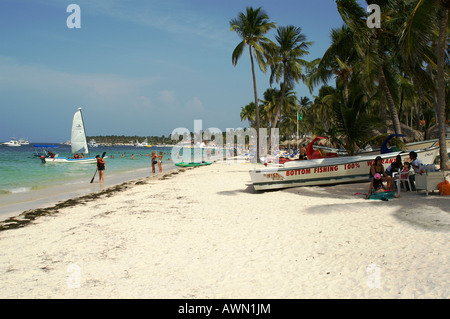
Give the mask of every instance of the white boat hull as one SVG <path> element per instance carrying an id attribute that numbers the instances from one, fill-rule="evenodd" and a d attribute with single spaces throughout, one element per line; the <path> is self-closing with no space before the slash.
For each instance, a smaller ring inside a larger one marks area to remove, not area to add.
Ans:
<path id="1" fill-rule="evenodd" d="M 97 161 L 95 157 L 86 158 L 82 159 L 76 159 L 72 158 L 60 157 L 48 158 L 48 157 L 44 159 L 46 163 L 70 163 L 89 164 L 96 163 Z"/>
<path id="2" fill-rule="evenodd" d="M 405 151 L 409 151 L 414 150 L 427 148 L 437 146 L 439 146 L 439 139 L 434 139 L 430 140 L 427 140 L 415 142 L 407 143 L 406 146 Z M 327 147 L 319 146 L 314 146 L 315 149 L 322 149 L 327 152 L 334 152 L 341 156 L 347 156 L 346 150 Z M 369 155 L 380 155 L 380 148 L 377 148 L 370 151 L 362 150 L 357 154 L 362 156 Z M 447 147 L 450 151 L 450 138 L 446 138 L 446 143 Z"/>
<path id="3" fill-rule="evenodd" d="M 265 190 L 304 186 L 323 185 L 369 181 L 369 170 L 374 161 L 375 156 L 359 156 L 327 158 L 312 160 L 294 161 L 285 163 L 282 167 L 270 167 L 250 170 L 250 176 L 255 190 Z M 416 150 L 419 159 L 425 164 L 433 164 L 437 155 L 439 148 L 434 147 L 428 149 Z M 402 161 L 409 161 L 409 152 L 395 152 L 379 155 L 383 160 L 383 165 L 386 169 L 393 162 L 398 154 L 402 156 Z"/>
<path id="4" fill-rule="evenodd" d="M 11 141 L 3 143 L 1 144 L 7 146 L 12 147 L 20 147 L 21 145 L 18 141 L 14 140 L 9 140 Z"/>

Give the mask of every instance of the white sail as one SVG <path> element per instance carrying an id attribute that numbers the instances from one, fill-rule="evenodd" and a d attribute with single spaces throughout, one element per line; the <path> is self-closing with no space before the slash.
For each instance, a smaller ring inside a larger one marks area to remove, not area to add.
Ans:
<path id="1" fill-rule="evenodd" d="M 87 143 L 86 138 L 84 125 L 82 116 L 80 107 L 73 117 L 72 129 L 71 134 L 71 149 L 72 153 L 83 153 L 88 154 L 89 152 Z"/>

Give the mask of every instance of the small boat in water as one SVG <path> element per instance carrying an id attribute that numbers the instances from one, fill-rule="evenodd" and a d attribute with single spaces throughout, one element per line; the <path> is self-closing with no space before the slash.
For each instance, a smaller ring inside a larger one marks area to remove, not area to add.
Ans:
<path id="1" fill-rule="evenodd" d="M 22 145 L 28 145 L 30 144 L 28 140 L 28 139 L 21 138 L 20 140 L 19 138 L 19 143 Z"/>
<path id="2" fill-rule="evenodd" d="M 92 148 L 98 147 L 98 145 L 94 139 L 91 139 L 89 143 L 88 144 L 89 147 Z"/>
<path id="3" fill-rule="evenodd" d="M 263 190 L 278 189 L 302 186 L 325 185 L 330 185 L 343 183 L 362 182 L 369 181 L 369 170 L 374 161 L 376 155 L 366 155 L 362 156 L 354 156 L 332 157 L 309 160 L 289 161 L 280 166 L 257 168 L 249 171 L 255 190 Z M 440 149 L 437 146 L 415 151 L 424 165 L 433 164 Z M 409 156 L 409 151 L 403 152 L 403 151 L 377 155 L 381 156 L 383 165 L 386 169 L 391 163 L 395 161 L 397 155 L 401 156 L 403 161 L 408 160 Z"/>
<path id="4" fill-rule="evenodd" d="M 15 139 L 14 138 L 12 139 L 8 142 L 3 143 L 1 144 L 7 146 L 12 147 L 17 147 L 21 146 L 21 143 Z"/>
<path id="5" fill-rule="evenodd" d="M 72 154 L 89 154 L 89 150 L 86 138 L 84 123 L 80 107 L 74 115 L 72 124 L 71 137 L 71 150 Z M 80 158 L 73 158 L 61 157 L 57 156 L 53 157 L 45 157 L 45 163 L 79 163 L 83 164 L 88 163 L 96 163 L 97 161 L 95 157 Z"/>
<path id="6" fill-rule="evenodd" d="M 34 157 L 38 157 L 42 159 L 43 159 L 43 163 L 45 163 L 45 157 L 56 157 L 59 155 L 47 150 L 50 148 L 56 148 L 59 146 L 55 145 L 51 145 L 37 144 L 32 145 L 36 148 L 40 148 L 41 150 L 39 153 L 35 148 Z"/>

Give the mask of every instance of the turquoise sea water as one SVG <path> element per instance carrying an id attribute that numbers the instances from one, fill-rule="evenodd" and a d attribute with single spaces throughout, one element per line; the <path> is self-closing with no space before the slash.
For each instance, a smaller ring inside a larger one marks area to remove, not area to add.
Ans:
<path id="1" fill-rule="evenodd" d="M 33 147 L 34 144 L 57 145 L 50 143 L 34 143 L 29 145 L 23 145 L 19 147 L 0 146 L 0 201 L 6 196 L 10 194 L 25 193 L 41 189 L 63 185 L 88 182 L 89 183 L 96 170 L 96 164 L 50 163 L 43 164 L 40 158 L 34 156 L 35 153 L 42 154 L 42 148 Z M 106 152 L 106 163 L 105 178 L 111 177 L 112 175 L 121 174 L 133 171 L 142 170 L 148 177 L 151 173 L 151 156 L 146 156 L 156 150 L 158 154 L 163 151 L 163 162 L 162 160 L 163 172 L 175 168 L 170 159 L 171 148 L 137 148 L 130 146 L 122 146 L 104 147 L 100 146 L 95 148 L 91 148 L 89 156 L 101 155 Z M 70 146 L 64 145 L 59 145 L 55 148 L 46 148 L 60 156 L 69 157 L 73 156 L 70 151 Z M 158 168 L 156 164 L 156 172 L 158 172 Z M 134 153 L 134 160 L 131 158 Z"/>
<path id="2" fill-rule="evenodd" d="M 35 144 L 52 145 L 57 145 L 57 148 L 46 148 L 61 157 L 72 157 L 70 146 L 50 143 L 33 143 L 16 147 L 11 147 L 0 145 L 0 221 L 30 209 L 49 207 L 60 201 L 81 196 L 89 193 L 102 191 L 111 186 L 117 185 L 127 181 L 153 176 L 157 177 L 160 173 L 157 163 L 155 169 L 155 173 L 152 173 L 151 154 L 155 150 L 158 154 L 163 151 L 162 173 L 179 168 L 172 161 L 195 161 L 208 160 L 210 151 L 203 149 L 190 149 L 190 152 L 183 155 L 183 148 L 174 148 L 174 159 L 172 159 L 172 147 L 146 147 L 138 148 L 131 146 L 119 146 L 107 147 L 101 146 L 90 149 L 89 158 L 106 152 L 105 183 L 98 183 L 98 174 L 96 174 L 96 164 L 66 163 L 42 163 L 41 158 L 35 154 L 42 155 L 43 149 L 34 147 Z M 90 182 L 95 173 L 94 184 Z"/>

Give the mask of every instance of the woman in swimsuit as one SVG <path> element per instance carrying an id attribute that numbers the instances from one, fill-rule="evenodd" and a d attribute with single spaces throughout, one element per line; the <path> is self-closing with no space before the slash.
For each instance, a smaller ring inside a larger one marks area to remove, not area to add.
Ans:
<path id="1" fill-rule="evenodd" d="M 105 164 L 105 160 L 98 155 L 96 156 L 97 162 L 97 167 L 99 174 L 99 183 L 104 182 L 104 176 Z"/>
<path id="2" fill-rule="evenodd" d="M 392 177 L 388 176 L 386 173 L 384 168 L 382 164 L 382 158 L 378 155 L 375 160 L 373 165 L 370 167 L 370 171 L 369 176 L 371 182 L 373 178 L 377 172 L 381 177 L 381 181 L 387 183 L 387 188 L 390 190 L 394 189 L 393 188 L 393 181 Z"/>
<path id="3" fill-rule="evenodd" d="M 163 152 L 160 152 L 160 154 L 158 158 L 159 158 L 158 161 L 159 171 L 161 174 L 162 170 L 162 164 Z"/>

